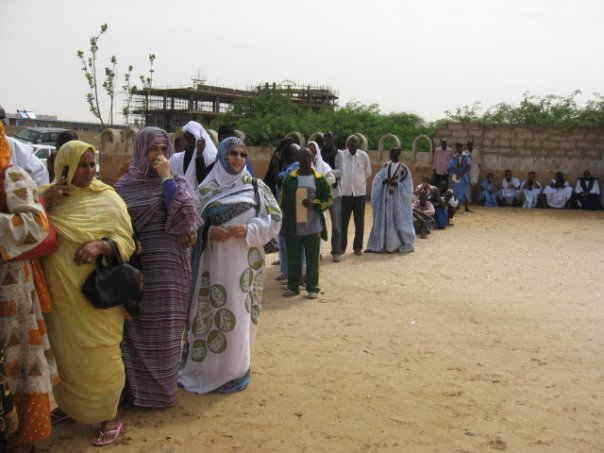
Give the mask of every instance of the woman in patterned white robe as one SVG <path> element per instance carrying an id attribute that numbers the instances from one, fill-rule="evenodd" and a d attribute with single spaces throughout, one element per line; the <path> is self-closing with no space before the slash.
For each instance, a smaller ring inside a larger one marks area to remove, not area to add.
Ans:
<path id="1" fill-rule="evenodd" d="M 251 176 L 245 169 L 246 148 L 240 139 L 231 137 L 221 141 L 217 163 L 199 188 L 200 212 L 205 224 L 203 236 L 203 251 L 194 253 L 194 280 L 179 382 L 188 392 L 203 393 L 212 391 L 227 393 L 242 390 L 249 384 L 252 345 L 255 338 L 262 297 L 264 278 L 264 253 L 263 246 L 278 234 L 281 223 L 281 212 L 269 188 L 261 181 L 256 181 L 256 190 Z M 201 259 L 196 267 L 195 259 Z"/>

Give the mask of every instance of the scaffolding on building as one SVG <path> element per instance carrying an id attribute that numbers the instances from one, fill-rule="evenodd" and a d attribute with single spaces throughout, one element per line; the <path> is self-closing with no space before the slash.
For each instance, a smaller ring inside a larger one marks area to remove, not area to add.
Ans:
<path id="1" fill-rule="evenodd" d="M 208 85 L 198 80 L 194 80 L 193 86 L 181 87 L 147 88 L 135 91 L 131 100 L 131 107 L 128 122 L 136 128 L 147 126 L 157 126 L 169 131 L 174 131 L 190 120 L 196 120 L 206 123 L 228 112 L 234 102 L 245 100 L 249 100 L 269 92 L 277 92 L 289 98 L 295 103 L 316 111 L 326 107 L 333 110 L 337 105 L 338 93 L 327 86 L 316 86 L 308 84 L 300 85 L 290 81 L 284 81 L 280 83 L 263 83 L 244 90 Z"/>

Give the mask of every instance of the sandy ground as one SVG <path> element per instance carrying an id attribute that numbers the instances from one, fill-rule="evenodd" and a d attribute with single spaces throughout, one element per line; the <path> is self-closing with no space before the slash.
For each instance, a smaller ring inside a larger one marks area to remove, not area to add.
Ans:
<path id="1" fill-rule="evenodd" d="M 177 406 L 167 410 L 125 409 L 120 414 L 127 427 L 116 445 L 101 450 L 90 445 L 95 428 L 68 422 L 57 426 L 50 440 L 38 446 L 49 452 L 349 452 L 480 452 L 502 450 L 513 452 L 604 452 L 604 212 L 475 208 L 477 212 L 456 217 L 454 227 L 432 233 L 427 240 L 417 240 L 416 251 L 409 255 L 348 254 L 337 265 L 324 257 L 321 270 L 322 295 L 317 302 L 300 297 L 284 300 L 275 279 L 279 268 L 270 265 L 277 255 L 269 255 L 264 306 L 252 361 L 252 382 L 246 391 L 228 396 L 188 394 L 180 389 Z M 366 237 L 370 229 L 368 205 Z"/>

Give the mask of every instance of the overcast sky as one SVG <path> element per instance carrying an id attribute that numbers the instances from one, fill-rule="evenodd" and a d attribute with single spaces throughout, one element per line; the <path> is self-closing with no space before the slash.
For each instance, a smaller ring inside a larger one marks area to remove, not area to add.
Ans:
<path id="1" fill-rule="evenodd" d="M 77 50 L 88 51 L 89 39 L 106 22 L 109 28 L 99 41 L 100 75 L 112 54 L 118 58 L 119 86 L 128 63 L 133 65 L 136 78 L 148 70 L 148 53 L 156 54 L 154 86 L 189 86 L 192 77 L 201 72 L 209 84 L 243 89 L 266 81 L 279 82 L 286 80 L 328 86 L 338 91 L 341 106 L 354 99 L 366 104 L 378 104 L 383 112 L 414 112 L 431 121 L 444 117 L 445 111 L 478 101 L 486 108 L 503 101 L 517 105 L 526 91 L 539 96 L 553 94 L 566 96 L 577 89 L 582 91 L 581 103 L 595 92 L 604 94 L 604 0 L 308 0 L 304 1 L 268 0 L 173 1 L 73 0 L 4 1 L 0 13 L 0 39 L 3 56 L 0 72 L 0 102 L 10 114 L 19 109 L 29 109 L 39 114 L 51 114 L 66 120 L 94 121 L 85 100 L 87 86 L 76 55 Z M 114 114 L 121 123 L 121 97 Z"/>

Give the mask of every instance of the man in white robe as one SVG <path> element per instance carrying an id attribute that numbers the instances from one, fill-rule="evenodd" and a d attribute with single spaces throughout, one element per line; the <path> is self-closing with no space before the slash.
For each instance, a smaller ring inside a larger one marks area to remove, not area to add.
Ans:
<path id="1" fill-rule="evenodd" d="M 522 182 L 520 189 L 523 202 L 523 208 L 536 208 L 539 204 L 539 198 L 542 192 L 542 186 L 540 182 L 536 180 L 536 173 L 532 171 L 528 173 L 528 178 Z"/>
<path id="2" fill-rule="evenodd" d="M 501 188 L 497 195 L 500 202 L 503 206 L 514 206 L 519 205 L 521 201 L 520 194 L 520 188 L 521 184 L 519 178 L 512 175 L 512 171 L 508 169 L 504 173 L 504 177 L 501 184 Z"/>
<path id="3" fill-rule="evenodd" d="M 543 192 L 546 196 L 547 204 L 550 207 L 559 209 L 569 207 L 571 198 L 573 193 L 573 189 L 567 181 L 565 180 L 562 172 L 557 172 L 554 179 L 550 183 L 544 190 Z"/>

